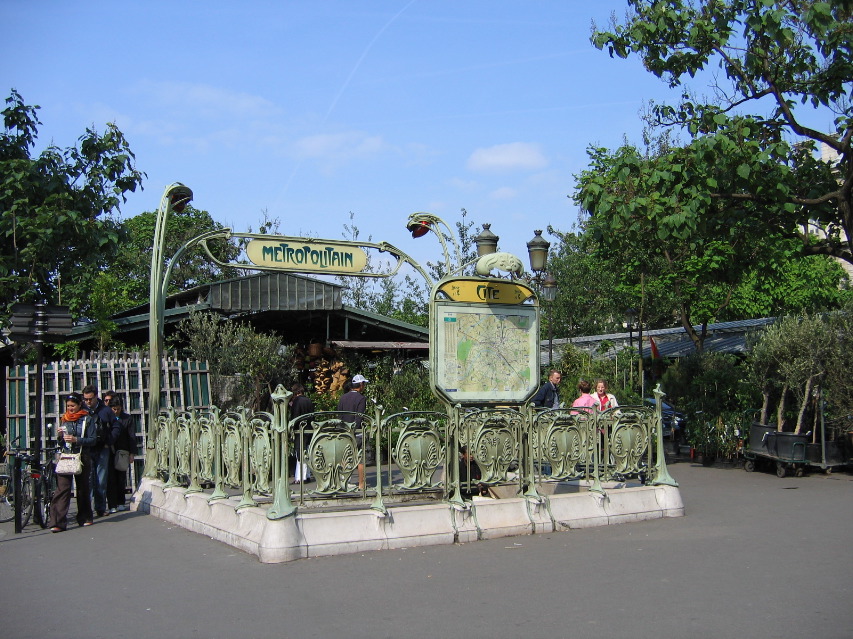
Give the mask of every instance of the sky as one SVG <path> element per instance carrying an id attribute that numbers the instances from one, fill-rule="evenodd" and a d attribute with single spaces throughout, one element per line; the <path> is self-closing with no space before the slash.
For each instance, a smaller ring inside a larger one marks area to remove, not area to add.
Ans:
<path id="1" fill-rule="evenodd" d="M 589 43 L 591 21 L 605 27 L 612 11 L 624 15 L 625 0 L 384 0 L 241 2 L 203 1 L 76 2 L 31 0 L 1 0 L 0 85 L 6 98 L 14 87 L 28 104 L 41 105 L 39 145 L 72 146 L 88 126 L 101 130 L 114 121 L 126 136 L 146 177 L 143 191 L 131 195 L 119 214 L 125 217 L 157 208 L 164 187 L 177 180 L 193 188 L 195 205 L 238 233 L 257 228 L 264 214 L 279 220 L 281 235 L 342 239 L 346 223 L 359 228 L 361 240 L 388 241 L 423 262 L 441 257 L 435 238 L 414 240 L 405 229 L 406 216 L 415 211 L 433 212 L 454 226 L 463 207 L 478 226 L 486 221 L 500 238 L 499 248 L 526 259 L 526 243 L 537 229 L 571 230 L 579 212 L 570 199 L 576 175 L 586 167 L 588 146 L 618 147 L 625 139 L 640 143 L 642 127 L 639 113 L 646 102 L 678 97 L 634 59 L 613 59 Z"/>

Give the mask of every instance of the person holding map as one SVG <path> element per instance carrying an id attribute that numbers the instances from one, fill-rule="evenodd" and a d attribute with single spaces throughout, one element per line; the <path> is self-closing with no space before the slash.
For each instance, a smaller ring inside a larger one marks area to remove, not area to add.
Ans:
<path id="1" fill-rule="evenodd" d="M 549 373 L 548 381 L 546 381 L 533 398 L 532 401 L 535 406 L 548 409 L 560 407 L 559 391 L 558 387 L 561 381 L 561 373 L 553 368 Z"/>

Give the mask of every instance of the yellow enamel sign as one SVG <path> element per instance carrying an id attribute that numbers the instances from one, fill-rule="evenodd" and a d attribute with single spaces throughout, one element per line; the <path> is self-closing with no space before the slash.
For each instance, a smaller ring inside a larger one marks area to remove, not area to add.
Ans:
<path id="1" fill-rule="evenodd" d="M 338 274 L 361 273 L 367 265 L 367 256 L 364 250 L 354 245 L 327 241 L 311 242 L 296 238 L 277 238 L 273 239 L 253 239 L 246 245 L 246 253 L 250 261 L 255 265 L 290 271 Z"/>
<path id="2" fill-rule="evenodd" d="M 497 282 L 493 280 L 470 280 L 460 279 L 446 282 L 439 287 L 438 291 L 448 296 L 452 301 L 472 303 L 503 304 L 521 304 L 535 294 L 528 287 L 512 282 Z"/>

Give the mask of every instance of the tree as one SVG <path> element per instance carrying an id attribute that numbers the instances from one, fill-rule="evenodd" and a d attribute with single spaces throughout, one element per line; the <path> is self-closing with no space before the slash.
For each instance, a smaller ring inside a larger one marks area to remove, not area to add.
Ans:
<path id="1" fill-rule="evenodd" d="M 813 406 L 813 398 L 818 395 L 828 371 L 840 356 L 836 339 L 849 347 L 850 336 L 837 334 L 832 328 L 833 323 L 820 316 L 785 317 L 766 330 L 750 355 L 753 373 L 761 388 L 764 399 L 761 414 L 761 422 L 766 424 L 772 401 L 777 401 L 776 422 L 778 430 L 783 430 L 786 422 L 795 421 L 788 409 L 789 396 L 793 396 L 796 403 L 796 414 L 794 432 L 800 433 L 807 425 L 805 421 L 808 409 Z M 817 420 L 817 411 L 812 413 L 812 419 Z"/>
<path id="2" fill-rule="evenodd" d="M 234 377 L 237 381 L 233 396 L 226 399 L 257 410 L 263 409 L 270 394 L 277 384 L 291 385 L 295 378 L 292 363 L 292 351 L 281 346 L 281 338 L 275 334 L 264 334 L 256 332 L 251 326 L 223 319 L 211 313 L 194 312 L 179 323 L 179 330 L 187 341 L 187 354 L 191 357 L 208 363 L 212 387 L 219 393 L 225 386 L 226 378 Z"/>
<path id="3" fill-rule="evenodd" d="M 743 157 L 743 146 L 730 143 L 725 156 L 715 163 L 698 162 L 690 149 L 662 147 L 645 153 L 630 145 L 625 145 L 613 152 L 603 149 L 590 149 L 591 166 L 578 176 L 574 199 L 590 216 L 584 225 L 602 260 L 610 264 L 624 283 L 637 289 L 655 291 L 660 295 L 671 294 L 681 324 L 696 346 L 697 351 L 701 351 L 708 323 L 716 320 L 731 302 L 733 295 L 752 269 L 771 270 L 788 259 L 788 244 L 761 223 L 756 202 L 749 200 L 728 200 L 709 198 L 688 187 L 692 183 L 727 180 Z"/>
<path id="4" fill-rule="evenodd" d="M 109 268 L 110 272 L 118 277 L 124 284 L 126 297 L 134 304 L 145 304 L 149 297 L 149 277 L 152 249 L 157 213 L 146 211 L 125 220 L 121 225 L 121 236 L 119 249 Z M 239 276 L 240 272 L 236 269 L 222 269 L 210 260 L 201 246 L 197 246 L 185 253 L 173 269 L 169 284 L 169 294 L 213 281 Z M 172 211 L 167 222 L 165 255 L 170 258 L 186 242 L 204 232 L 223 229 L 223 225 L 215 221 L 207 211 L 187 206 L 181 211 Z M 217 239 L 207 242 L 212 252 L 224 262 L 235 261 L 242 249 L 237 241 Z M 262 234 L 266 227 L 262 224 Z"/>
<path id="5" fill-rule="evenodd" d="M 700 203 L 692 210 L 672 211 L 673 223 L 687 231 L 698 229 L 721 214 L 720 206 L 704 206 L 711 202 L 743 203 L 745 207 L 724 207 L 737 216 L 749 215 L 771 233 L 798 239 L 805 254 L 830 255 L 853 263 L 853 103 L 850 98 L 853 81 L 853 32 L 850 0 L 823 2 L 800 0 L 629 0 L 629 11 L 622 25 L 613 20 L 608 30 L 593 30 L 592 44 L 622 58 L 637 53 L 648 70 L 674 88 L 706 71 L 712 78 L 712 100 L 699 100 L 685 87 L 678 105 L 653 104 L 648 115 L 653 125 L 682 127 L 695 139 L 666 167 L 685 198 Z M 816 111 L 835 115 L 833 128 L 823 132 L 807 124 Z M 836 164 L 820 161 L 814 153 L 818 144 L 838 156 Z M 707 172 L 692 173 L 698 166 L 726 166 L 725 180 Z M 715 65 L 723 72 L 718 75 L 708 71 Z M 736 152 L 737 163 L 727 156 Z"/>
<path id="6" fill-rule="evenodd" d="M 121 131 L 111 122 L 102 135 L 90 127 L 79 139 L 79 145 L 63 149 L 50 145 L 38 155 L 33 155 L 38 134 L 37 106 L 26 105 L 18 93 L 13 89 L 3 112 L 4 130 L 0 138 L 0 238 L 0 298 L 4 301 L 0 315 L 7 314 L 10 305 L 17 301 L 55 303 L 62 301 L 78 311 L 87 305 L 86 276 L 101 268 L 118 246 L 118 225 L 110 216 L 126 199 L 126 194 L 140 188 L 144 175 L 134 167 L 135 158 Z"/>

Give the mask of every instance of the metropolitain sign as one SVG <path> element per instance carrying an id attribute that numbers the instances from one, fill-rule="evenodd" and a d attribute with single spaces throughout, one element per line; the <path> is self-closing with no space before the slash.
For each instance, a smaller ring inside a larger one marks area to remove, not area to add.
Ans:
<path id="1" fill-rule="evenodd" d="M 345 242 L 323 241 L 309 241 L 299 238 L 277 238 L 273 239 L 253 239 L 246 246 L 247 257 L 255 265 L 278 270 L 334 274 L 351 274 L 363 272 L 367 265 L 367 255 L 362 248 Z"/>

